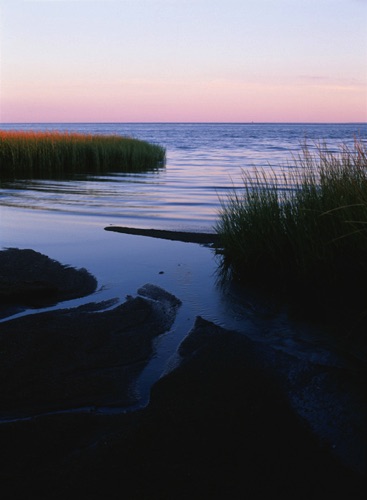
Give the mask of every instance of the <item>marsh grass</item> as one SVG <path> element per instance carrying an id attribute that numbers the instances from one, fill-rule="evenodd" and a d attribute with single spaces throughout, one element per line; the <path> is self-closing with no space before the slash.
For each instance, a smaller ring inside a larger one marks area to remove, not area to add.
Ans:
<path id="1" fill-rule="evenodd" d="M 352 150 L 343 145 L 337 153 L 330 152 L 324 145 L 318 145 L 313 153 L 305 144 L 300 155 L 294 159 L 294 167 L 283 168 L 280 174 L 272 170 L 256 170 L 252 172 L 243 172 L 243 190 L 233 190 L 228 199 L 222 201 L 216 230 L 221 242 L 221 273 L 224 278 L 232 277 L 244 281 L 261 283 L 288 294 L 317 297 L 322 304 L 329 300 L 333 305 L 359 302 L 367 310 L 367 295 L 365 291 L 367 280 L 367 147 L 360 141 L 356 141 Z"/>
<path id="2" fill-rule="evenodd" d="M 97 174 L 107 172 L 133 172 L 144 171 L 157 168 L 165 162 L 165 149 L 160 146 L 136 139 L 114 135 L 109 136 L 74 133 L 6 131 L 0 131 L 0 179 L 29 178 L 54 178 L 65 177 L 77 174 Z"/>

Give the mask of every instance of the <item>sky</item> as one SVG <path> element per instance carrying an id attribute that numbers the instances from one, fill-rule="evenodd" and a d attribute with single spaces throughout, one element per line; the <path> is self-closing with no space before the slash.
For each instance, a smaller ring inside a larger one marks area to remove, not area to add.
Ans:
<path id="1" fill-rule="evenodd" d="M 367 122 L 367 0 L 0 0 L 0 123 L 81 122 Z"/>

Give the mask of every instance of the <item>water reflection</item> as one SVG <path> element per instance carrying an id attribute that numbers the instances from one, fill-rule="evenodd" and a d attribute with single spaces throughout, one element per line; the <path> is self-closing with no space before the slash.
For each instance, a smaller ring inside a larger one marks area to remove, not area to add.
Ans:
<path id="1" fill-rule="evenodd" d="M 51 217 L 48 212 L 24 210 L 19 208 L 1 208 L 1 247 L 31 248 L 61 262 L 78 268 L 84 267 L 98 279 L 98 291 L 91 296 L 61 304 L 55 307 L 71 307 L 92 301 L 115 300 L 124 301 L 127 294 L 135 297 L 137 289 L 147 282 L 162 287 L 182 300 L 183 304 L 174 327 L 174 335 L 168 335 L 163 342 L 162 352 L 174 351 L 180 340 L 188 333 L 198 315 L 227 328 L 238 330 L 255 339 L 269 341 L 293 352 L 305 352 L 305 334 L 299 337 L 296 324 L 291 325 L 282 308 L 274 307 L 271 301 L 251 290 L 246 290 L 233 284 L 223 288 L 218 279 L 218 258 L 212 249 L 198 244 L 177 242 L 105 231 L 106 220 L 99 216 L 78 216 L 56 212 Z M 107 222 L 115 225 L 120 218 L 111 218 Z M 314 338 L 315 326 L 311 325 L 309 330 Z M 308 329 L 303 325 L 304 333 Z"/>
<path id="2" fill-rule="evenodd" d="M 86 133 L 127 135 L 161 145 L 167 149 L 166 168 L 135 174 L 115 174 L 96 176 L 76 176 L 70 180 L 48 181 L 18 181 L 2 183 L 0 193 L 2 206 L 27 208 L 106 217 L 121 217 L 120 225 L 134 224 L 138 227 L 154 227 L 171 229 L 200 230 L 210 231 L 215 224 L 221 201 L 233 188 L 242 188 L 242 171 L 259 167 L 280 172 L 281 166 L 294 167 L 293 155 L 300 151 L 302 138 L 307 137 L 312 145 L 312 140 L 325 139 L 330 146 L 353 142 L 363 124 L 345 125 L 259 124 L 19 124 L 0 126 L 5 129 L 48 130 L 66 130 Z"/>

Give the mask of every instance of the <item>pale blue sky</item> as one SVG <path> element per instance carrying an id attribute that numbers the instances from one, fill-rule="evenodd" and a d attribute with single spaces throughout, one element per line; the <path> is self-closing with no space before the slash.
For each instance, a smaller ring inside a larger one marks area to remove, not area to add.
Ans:
<path id="1" fill-rule="evenodd" d="M 0 121 L 255 121 L 367 121 L 367 0 L 73 0 L 0 0 L 1 30 Z"/>

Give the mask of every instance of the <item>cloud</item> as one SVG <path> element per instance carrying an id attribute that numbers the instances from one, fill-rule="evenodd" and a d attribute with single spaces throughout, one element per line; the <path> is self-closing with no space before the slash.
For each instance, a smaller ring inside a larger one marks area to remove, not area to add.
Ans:
<path id="1" fill-rule="evenodd" d="M 340 77 L 336 78 L 323 75 L 298 75 L 298 80 L 302 82 L 307 83 L 322 85 L 331 85 L 337 87 L 349 87 L 347 88 L 353 87 L 357 88 L 361 87 L 366 88 L 367 82 L 362 81 L 356 78 L 344 77 Z"/>

